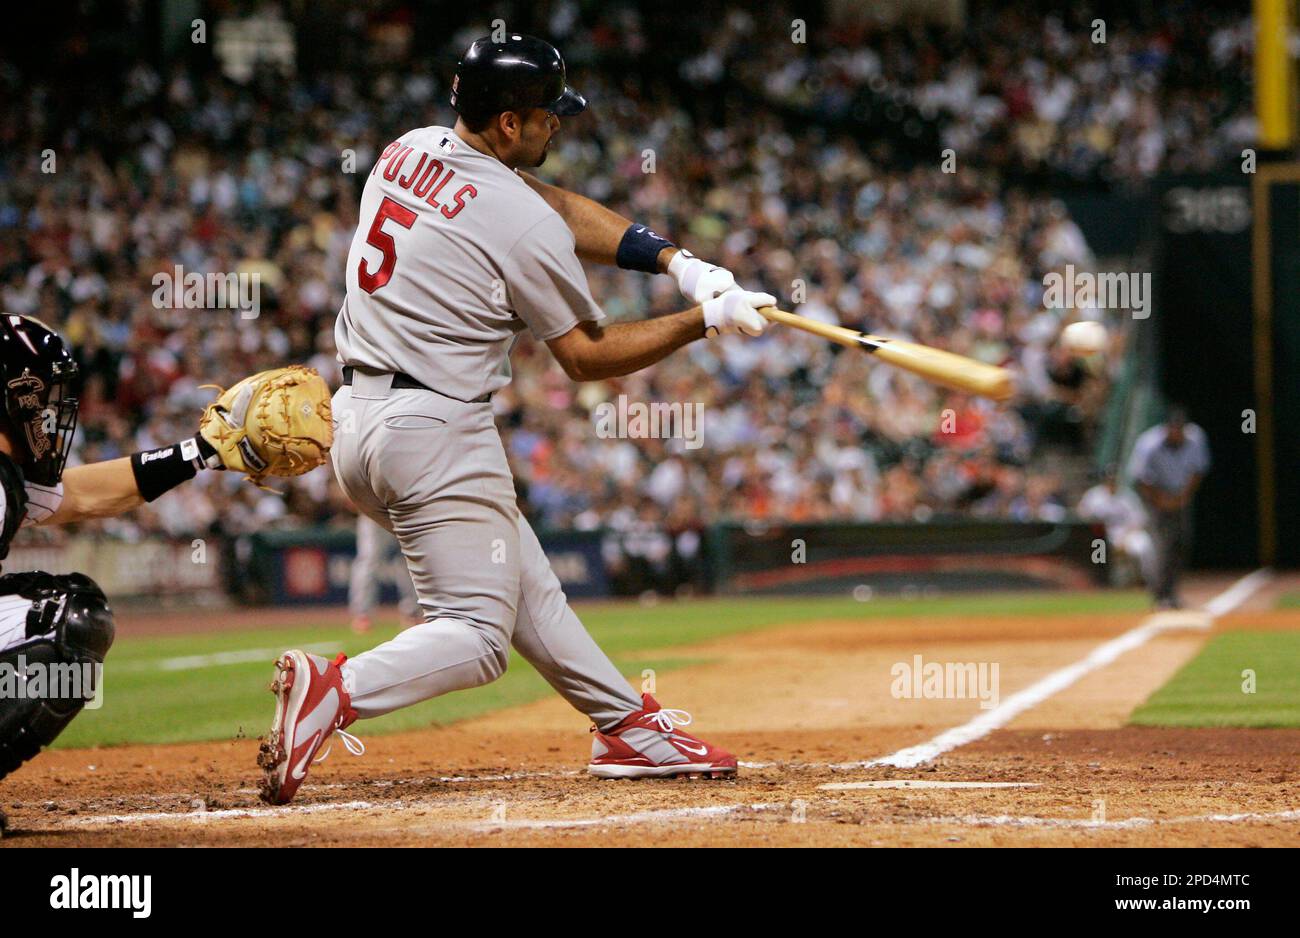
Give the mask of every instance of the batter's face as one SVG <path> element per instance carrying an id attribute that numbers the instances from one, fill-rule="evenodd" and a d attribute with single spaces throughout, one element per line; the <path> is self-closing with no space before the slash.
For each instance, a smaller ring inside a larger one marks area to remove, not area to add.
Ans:
<path id="1" fill-rule="evenodd" d="M 470 131 L 461 121 L 457 121 L 457 129 L 473 147 L 489 153 L 511 168 L 541 166 L 546 159 L 551 141 L 560 128 L 560 118 L 553 113 L 541 108 L 532 108 L 526 111 L 506 111 L 496 115 L 493 122 L 481 132 Z"/>
<path id="2" fill-rule="evenodd" d="M 529 109 L 522 124 L 519 145 L 519 160 L 517 164 L 535 167 L 541 166 L 546 160 L 552 138 L 558 132 L 560 125 L 559 117 L 552 112 L 539 108 Z"/>

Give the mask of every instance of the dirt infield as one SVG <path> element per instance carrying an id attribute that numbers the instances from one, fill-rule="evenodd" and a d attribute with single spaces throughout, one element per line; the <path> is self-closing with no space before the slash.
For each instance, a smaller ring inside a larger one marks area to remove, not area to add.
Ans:
<path id="1" fill-rule="evenodd" d="M 1208 632 L 1193 627 L 1162 630 L 986 733 L 915 768 L 863 764 L 919 744 L 990 711 L 971 699 L 897 699 L 891 692 L 891 666 L 915 660 L 997 663 L 1001 704 L 1145 622 L 1144 615 L 1110 615 L 831 621 L 726 638 L 685 650 L 712 663 L 659 675 L 656 693 L 668 705 L 691 710 L 700 733 L 738 753 L 744 768 L 736 781 L 599 782 L 580 773 L 588 747 L 584 720 L 556 698 L 443 728 L 372 738 L 362 759 L 335 750 L 290 808 L 268 809 L 256 800 L 255 740 L 48 752 L 5 782 L 3 792 L 14 830 L 3 847 L 58 845 L 958 845 L 1293 845 L 1300 841 L 1300 730 L 1176 730 L 1124 727 L 1128 712 L 1197 651 Z M 1213 628 L 1300 628 L 1299 611 L 1227 615 Z"/>

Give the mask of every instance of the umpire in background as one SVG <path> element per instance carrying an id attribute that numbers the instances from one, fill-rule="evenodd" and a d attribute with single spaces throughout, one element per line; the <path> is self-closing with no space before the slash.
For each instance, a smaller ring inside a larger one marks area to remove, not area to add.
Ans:
<path id="1" fill-rule="evenodd" d="M 1178 581 L 1190 551 L 1191 541 L 1191 502 L 1210 465 L 1210 452 L 1204 431 L 1196 424 L 1188 422 L 1185 411 L 1179 407 L 1170 408 L 1166 421 L 1144 431 L 1136 441 L 1129 466 L 1130 476 L 1148 510 L 1151 535 L 1155 543 L 1155 573 L 1149 584 L 1157 609 L 1181 608 L 1182 602 L 1178 592 Z"/>

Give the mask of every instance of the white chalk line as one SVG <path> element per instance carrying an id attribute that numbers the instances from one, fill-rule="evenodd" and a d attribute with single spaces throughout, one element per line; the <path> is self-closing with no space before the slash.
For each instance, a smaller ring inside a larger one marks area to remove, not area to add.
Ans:
<path id="1" fill-rule="evenodd" d="M 1205 603 L 1203 610 L 1212 617 L 1217 617 L 1228 613 L 1242 604 L 1259 589 L 1273 579 L 1274 573 L 1270 568 L 1262 568 L 1240 579 L 1225 591 Z"/>
<path id="2" fill-rule="evenodd" d="M 314 783 L 303 786 L 301 790 L 305 792 L 350 789 L 361 787 L 385 788 L 412 787 L 424 784 L 441 783 L 452 784 L 498 782 L 540 779 L 573 778 L 587 774 L 578 770 L 567 770 L 555 772 L 525 772 L 483 775 L 431 776 L 411 778 L 371 780 L 358 782 Z M 242 788 L 235 791 L 240 794 L 258 794 L 259 788 Z"/>
<path id="3" fill-rule="evenodd" d="M 76 824 L 117 822 L 124 819 L 155 820 L 189 820 L 219 818 L 268 817 L 294 813 L 299 810 L 326 811 L 357 807 L 397 807 L 411 802 L 400 800 L 356 801 L 312 805 L 238 809 L 222 809 L 209 811 L 197 807 L 189 811 L 158 811 L 123 814 L 90 815 L 70 822 Z M 513 781 L 526 779 L 575 777 L 582 773 L 574 771 L 550 773 L 520 773 L 477 776 L 447 776 L 345 783 L 325 783 L 304 785 L 300 790 L 305 793 L 345 789 L 369 788 L 386 789 L 413 786 L 435 782 L 457 783 Z M 180 795 L 155 795 L 134 797 L 132 800 L 155 804 L 184 802 L 192 804 L 204 800 L 197 794 Z M 235 789 L 235 794 L 256 795 L 260 792 L 256 787 Z"/>
<path id="4" fill-rule="evenodd" d="M 454 807 L 464 809 L 467 805 L 461 802 L 453 806 L 432 800 L 394 800 L 390 801 L 357 801 L 258 808 L 243 808 L 182 812 L 144 812 L 87 816 L 67 820 L 63 826 L 74 827 L 163 823 L 201 823 L 221 820 L 270 818 L 358 810 L 405 810 Z M 789 810 L 786 803 L 731 804 L 683 807 L 583 818 L 529 819 L 450 819 L 440 822 L 441 826 L 464 827 L 488 830 L 496 828 L 554 828 L 653 823 L 684 819 L 721 817 L 743 811 Z M 474 803 L 483 805 L 504 803 L 487 798 Z"/>
<path id="5" fill-rule="evenodd" d="M 204 669 L 213 667 L 264 661 L 268 667 L 284 652 L 285 648 L 256 648 L 203 654 L 137 661 L 128 661 L 112 666 L 112 673 L 129 672 L 133 673 L 155 671 L 171 672 Z M 343 646 L 337 642 L 302 645 L 303 650 L 320 655 L 332 655 L 342 650 Z"/>
<path id="6" fill-rule="evenodd" d="M 1019 827 L 1024 828 L 1120 830 L 1170 825 L 1300 821 L 1300 808 L 1266 813 L 1211 814 L 1162 818 L 1133 817 L 1112 821 L 1103 821 L 1087 819 L 1000 815 L 931 816 L 921 818 L 888 816 L 877 819 L 867 819 L 867 823 Z M 485 831 L 508 829 L 557 829 L 662 823 L 668 821 L 725 819 L 743 812 L 792 812 L 793 803 L 776 803 L 732 804 L 677 808 L 589 818 L 567 819 L 504 819 L 491 821 L 469 822 L 466 826 Z M 809 803 L 805 801 L 804 807 L 834 805 L 836 801 Z"/>
<path id="7" fill-rule="evenodd" d="M 1112 663 L 1124 654 L 1143 645 L 1154 636 L 1176 628 L 1208 628 L 1213 618 L 1200 622 L 1195 619 L 1157 613 L 1129 631 L 1095 648 L 1081 660 L 1051 673 L 1038 681 L 1006 698 L 995 708 L 980 714 L 966 723 L 946 731 L 925 743 L 905 748 L 882 758 L 855 763 L 832 765 L 833 769 L 890 766 L 900 768 L 911 768 L 927 763 L 944 753 L 975 741 L 1004 726 L 1021 714 L 1035 707 L 1088 674 Z M 1273 576 L 1270 570 L 1262 569 L 1248 575 L 1207 603 L 1204 611 L 1213 616 L 1222 615 L 1237 607 Z"/>
<path id="8" fill-rule="evenodd" d="M 913 779 L 887 779 L 854 782 L 821 784 L 816 787 L 820 790 L 838 791 L 892 789 L 923 790 L 959 790 L 980 789 L 1039 788 L 1041 783 L 1021 782 L 970 781 L 917 780 Z"/>
<path id="9" fill-rule="evenodd" d="M 575 778 L 587 774 L 576 769 L 559 772 L 526 772 L 484 775 L 430 776 L 407 779 L 373 780 L 359 782 L 313 783 L 302 786 L 301 791 L 306 793 L 365 788 L 386 789 L 415 787 L 422 784 L 445 783 L 454 784 L 504 782 L 535 779 Z M 109 814 L 90 816 L 80 819 L 82 823 L 109 818 L 185 818 L 194 815 L 220 816 L 219 812 L 194 811 L 187 812 L 177 811 L 171 812 L 163 811 L 118 815 Z M 182 802 L 189 804 L 204 799 L 197 793 L 132 796 L 133 801 L 158 805 Z M 240 788 L 233 790 L 235 794 L 256 795 L 260 792 L 258 788 Z M 247 816 L 273 816 L 274 812 L 285 809 L 229 809 L 235 812 L 268 810 L 272 814 Z M 315 805 L 312 810 L 335 810 L 335 805 Z M 391 806 L 402 802 L 375 802 L 376 806 Z M 371 804 L 368 802 L 350 802 L 341 804 L 351 805 Z M 57 809 L 57 801 L 48 803 Z M 240 812 L 229 816 L 245 816 Z"/>
<path id="10" fill-rule="evenodd" d="M 1192 824 L 1226 824 L 1261 822 L 1279 822 L 1300 821 L 1300 809 L 1289 809 L 1284 811 L 1264 813 L 1251 812 L 1232 814 L 1214 814 L 1160 818 L 1132 817 L 1111 821 L 1073 818 L 1050 818 L 1030 816 L 988 815 L 933 816 L 920 819 L 919 823 L 941 825 L 960 825 L 964 826 L 1102 830 L 1124 830 L 1147 827 Z"/>
<path id="11" fill-rule="evenodd" d="M 505 819 L 473 822 L 470 826 L 480 830 L 488 831 L 500 829 L 540 829 L 573 828 L 662 823 L 667 821 L 724 818 L 743 811 L 760 812 L 777 810 L 788 811 L 792 808 L 789 803 L 765 803 L 743 804 L 732 804 L 686 807 L 646 811 L 620 815 L 609 815 L 592 818 L 548 819 Z"/>
<path id="12" fill-rule="evenodd" d="M 1300 821 L 1300 808 L 1281 811 L 1203 814 L 1165 818 L 1134 817 L 1112 820 L 1004 815 L 939 815 L 924 817 L 885 816 L 865 819 L 864 824 L 885 824 L 1095 830 L 1120 830 L 1193 824 L 1274 823 Z M 434 823 L 438 826 L 489 832 L 513 829 L 529 830 L 632 826 L 679 821 L 727 819 L 743 813 L 765 813 L 793 811 L 795 801 L 692 806 L 583 818 L 500 818 L 485 820 L 450 819 Z M 118 826 L 157 823 L 201 823 L 218 820 L 270 818 L 358 810 L 404 810 L 439 807 L 434 801 L 395 801 L 386 802 L 360 801 L 280 807 L 228 809 L 182 813 L 154 812 L 82 817 L 66 821 L 63 827 Z M 839 805 L 837 800 L 804 802 L 803 808 Z"/>
<path id="13" fill-rule="evenodd" d="M 147 812 L 98 815 L 74 818 L 67 821 L 66 826 L 84 826 L 149 823 L 154 822 L 203 822 L 215 820 L 274 817 L 298 814 L 311 814 L 343 810 L 357 810 L 381 807 L 400 807 L 401 801 L 388 804 L 363 801 L 348 802 L 260 808 L 243 808 L 212 810 L 197 810 L 189 812 Z"/>

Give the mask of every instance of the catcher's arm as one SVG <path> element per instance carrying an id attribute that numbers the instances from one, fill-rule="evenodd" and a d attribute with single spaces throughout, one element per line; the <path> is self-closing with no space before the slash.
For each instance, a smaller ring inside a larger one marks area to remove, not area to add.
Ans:
<path id="1" fill-rule="evenodd" d="M 529 174 L 517 171 L 519 176 L 559 214 L 574 235 L 576 254 L 582 259 L 602 264 L 651 273 L 666 273 L 673 276 L 684 296 L 697 304 L 715 298 L 735 285 L 734 275 L 724 268 L 706 263 L 662 238 L 646 227 L 635 223 L 589 198 L 546 183 Z"/>
<path id="2" fill-rule="evenodd" d="M 204 468 L 221 468 L 215 457 L 215 450 L 197 436 L 180 442 L 115 459 L 73 467 L 64 472 L 61 481 L 61 498 L 55 511 L 43 518 L 29 506 L 29 523 L 56 525 L 123 514 L 193 478 Z"/>
<path id="3" fill-rule="evenodd" d="M 66 470 L 62 475 L 63 497 L 57 510 L 39 523 L 46 525 L 58 525 L 89 519 L 115 516 L 132 510 L 145 502 L 139 490 L 129 456 L 116 459 L 73 467 Z"/>
<path id="4" fill-rule="evenodd" d="M 315 371 L 296 365 L 252 375 L 225 392 L 205 410 L 197 436 L 127 457 L 70 468 L 63 473 L 61 499 L 55 511 L 42 517 L 29 508 L 28 523 L 52 525 L 120 515 L 155 499 L 206 469 L 234 469 L 259 482 L 267 475 L 288 476 L 306 472 L 323 462 L 332 440 L 328 387 Z M 57 489 L 49 491 L 52 498 L 58 498 Z"/>

